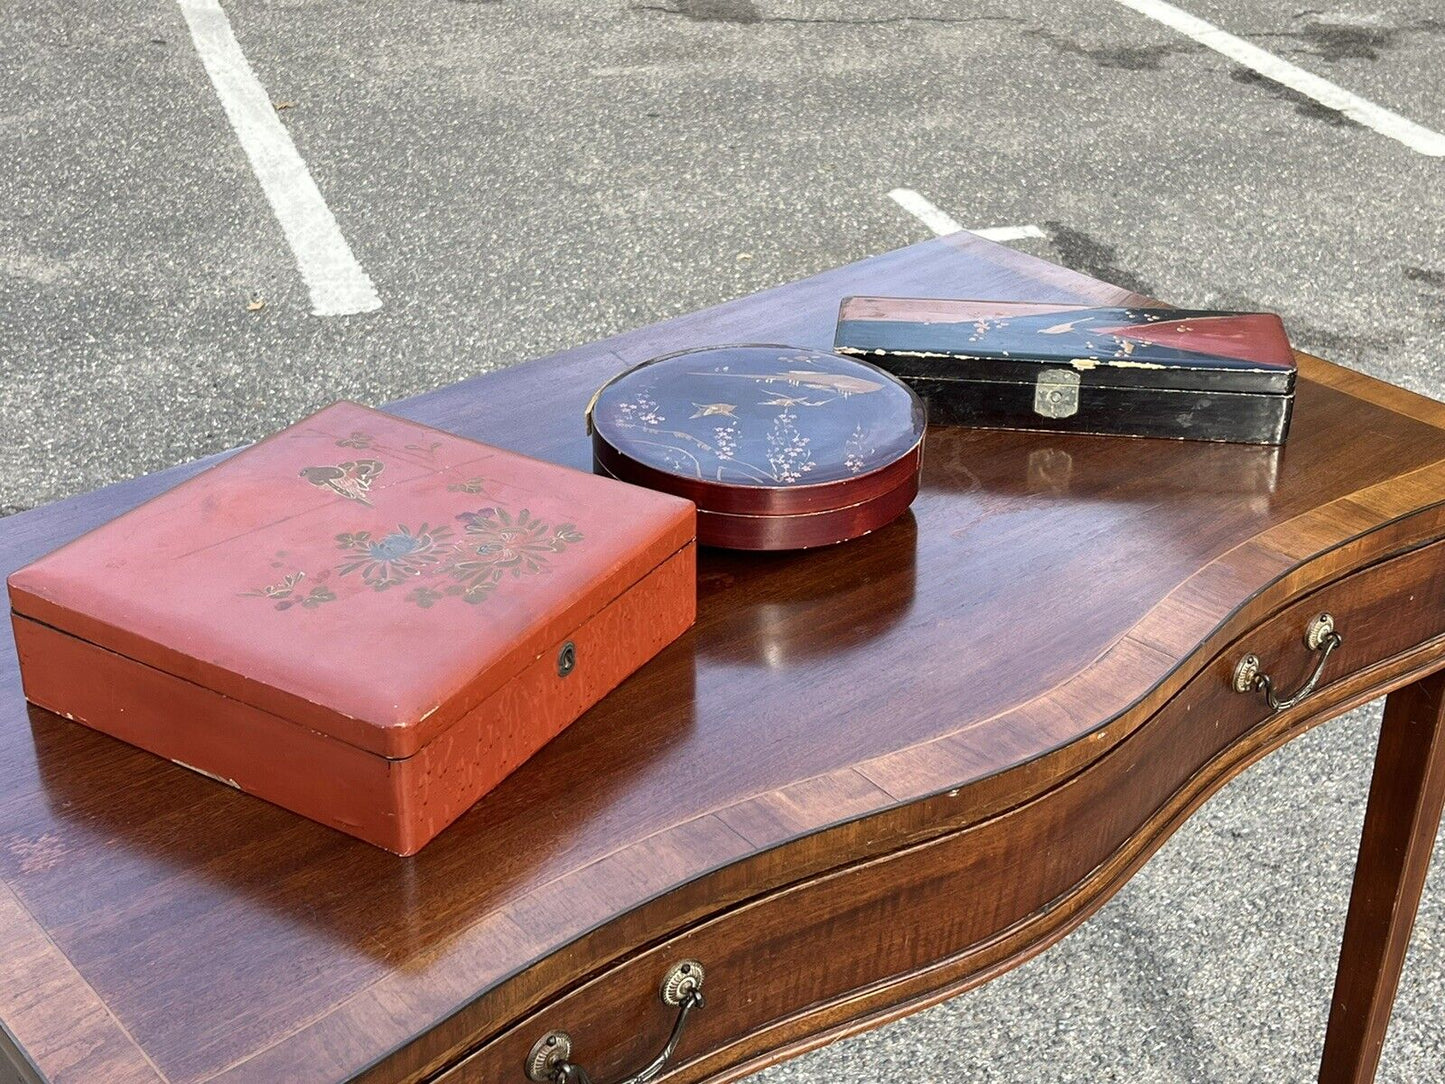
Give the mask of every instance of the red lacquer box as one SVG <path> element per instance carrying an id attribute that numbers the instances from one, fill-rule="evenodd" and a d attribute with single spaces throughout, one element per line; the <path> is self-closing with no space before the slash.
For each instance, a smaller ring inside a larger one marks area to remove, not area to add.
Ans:
<path id="1" fill-rule="evenodd" d="M 507 452 L 346 402 L 297 423 L 11 575 L 12 614 L 26 697 L 39 705 L 396 853 L 414 853 L 533 753 L 693 623 L 695 612 L 695 512 L 690 502 Z"/>

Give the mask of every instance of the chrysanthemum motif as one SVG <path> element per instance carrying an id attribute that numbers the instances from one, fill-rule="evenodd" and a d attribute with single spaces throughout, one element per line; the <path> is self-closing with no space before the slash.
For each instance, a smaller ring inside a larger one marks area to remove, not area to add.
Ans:
<path id="1" fill-rule="evenodd" d="M 455 543 L 447 571 L 462 589 L 462 597 L 469 602 L 481 602 L 508 574 L 517 577 L 551 572 L 551 556 L 563 552 L 567 546 L 581 542 L 583 537 L 573 524 L 550 526 L 523 509 L 512 515 L 504 508 L 490 507 L 456 517 L 465 524 L 465 536 Z"/>
<path id="2" fill-rule="evenodd" d="M 445 556 L 452 529 L 444 526 L 432 527 L 424 523 L 416 529 L 401 525 L 386 535 L 374 536 L 368 531 L 339 534 L 336 538 L 339 548 L 352 554 L 336 570 L 343 576 L 359 571 L 362 581 L 378 591 L 403 583 L 435 568 Z"/>

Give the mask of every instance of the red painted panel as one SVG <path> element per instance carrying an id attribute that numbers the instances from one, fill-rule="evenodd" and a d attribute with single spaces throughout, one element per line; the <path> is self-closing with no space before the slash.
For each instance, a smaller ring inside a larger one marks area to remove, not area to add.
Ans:
<path id="1" fill-rule="evenodd" d="M 391 849 L 413 851 L 693 622 L 695 513 L 690 502 L 531 459 L 346 403 L 326 409 L 15 573 L 9 582 L 27 694 L 33 701 Z M 578 667 L 562 677 L 556 656 L 567 639 L 577 643 Z"/>

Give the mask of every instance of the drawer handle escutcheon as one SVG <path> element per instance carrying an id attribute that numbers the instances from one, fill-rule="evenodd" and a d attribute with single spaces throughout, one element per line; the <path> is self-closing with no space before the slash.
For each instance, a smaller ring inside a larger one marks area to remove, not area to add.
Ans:
<path id="1" fill-rule="evenodd" d="M 678 1007 L 678 1015 L 664 1048 L 648 1066 L 618 1084 L 645 1084 L 659 1075 L 681 1040 L 690 1013 L 705 1006 L 701 988 L 704 977 L 704 967 L 696 960 L 684 960 L 672 966 L 661 984 L 660 996 L 663 1004 Z M 526 1076 L 539 1084 L 593 1084 L 589 1074 L 579 1065 L 571 1061 L 572 1047 L 571 1037 L 565 1031 L 551 1031 L 541 1037 L 533 1046 L 526 1060 Z"/>
<path id="2" fill-rule="evenodd" d="M 1312 692 L 1318 684 L 1331 653 L 1343 643 L 1343 636 L 1336 631 L 1333 617 L 1328 613 L 1321 613 L 1314 618 L 1307 627 L 1304 640 L 1310 651 L 1319 653 L 1319 659 L 1313 672 L 1307 680 L 1294 694 L 1283 697 L 1276 695 L 1271 677 L 1260 670 L 1260 660 L 1253 654 L 1245 654 L 1236 665 L 1233 676 L 1233 689 L 1239 693 L 1248 693 L 1257 690 L 1262 691 L 1271 709 L 1276 712 L 1294 707 Z"/>

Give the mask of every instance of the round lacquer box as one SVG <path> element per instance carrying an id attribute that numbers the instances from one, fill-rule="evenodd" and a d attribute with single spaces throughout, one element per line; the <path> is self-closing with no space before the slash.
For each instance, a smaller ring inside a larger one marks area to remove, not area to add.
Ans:
<path id="1" fill-rule="evenodd" d="M 875 530 L 903 513 L 917 494 L 925 428 L 925 406 L 913 391 L 890 374 L 866 362 L 817 351 L 777 345 L 730 345 L 686 351 L 647 361 L 615 377 L 599 390 L 588 410 L 596 471 L 631 483 L 688 498 L 698 506 L 698 542 L 703 545 L 746 550 L 800 549 L 837 543 Z"/>

